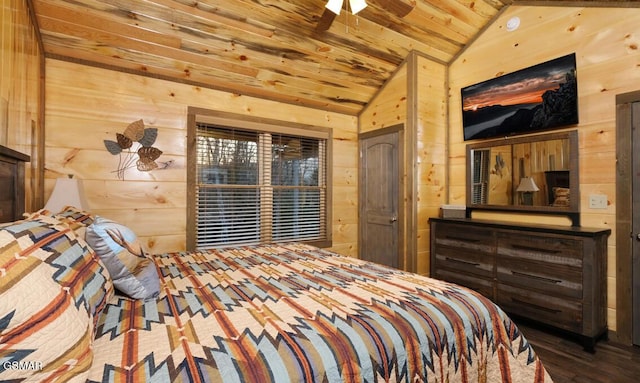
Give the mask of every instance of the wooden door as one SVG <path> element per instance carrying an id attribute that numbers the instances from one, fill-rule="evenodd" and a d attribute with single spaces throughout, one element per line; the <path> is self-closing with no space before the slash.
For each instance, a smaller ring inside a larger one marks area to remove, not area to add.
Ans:
<path id="1" fill-rule="evenodd" d="M 635 240 L 632 240 L 632 315 L 632 332 L 633 344 L 640 345 L 640 102 L 634 102 L 631 107 L 632 161 L 632 236 Z"/>
<path id="2" fill-rule="evenodd" d="M 361 161 L 360 166 L 360 216 L 359 221 L 360 233 L 359 252 L 360 258 L 366 260 L 393 267 L 398 267 L 399 263 L 398 239 L 399 233 L 398 211 L 399 199 L 399 133 L 397 129 L 391 131 L 387 129 L 378 134 L 370 133 L 361 137 L 360 146 Z"/>

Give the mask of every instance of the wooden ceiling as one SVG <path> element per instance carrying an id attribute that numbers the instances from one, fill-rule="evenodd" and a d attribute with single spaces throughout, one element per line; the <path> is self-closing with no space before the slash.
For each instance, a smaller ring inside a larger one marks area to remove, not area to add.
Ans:
<path id="1" fill-rule="evenodd" d="M 506 5 L 513 4 L 514 0 L 367 0 L 369 6 L 355 16 L 344 11 L 333 22 L 328 30 L 320 31 L 316 28 L 327 0 L 30 0 L 42 39 L 46 57 L 54 58 L 117 69 L 176 81 L 326 110 L 357 115 L 413 49 L 442 62 L 449 62 L 491 22 Z M 414 8 L 401 19 L 388 9 L 394 6 L 409 6 Z"/>

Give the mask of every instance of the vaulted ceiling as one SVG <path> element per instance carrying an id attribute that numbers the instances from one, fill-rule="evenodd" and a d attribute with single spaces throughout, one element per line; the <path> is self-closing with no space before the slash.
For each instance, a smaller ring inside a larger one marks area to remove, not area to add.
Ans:
<path id="1" fill-rule="evenodd" d="M 46 57 L 67 60 L 111 68 L 248 95 L 332 111 L 355 115 L 366 105 L 413 49 L 444 63 L 450 61 L 490 23 L 504 7 L 517 1 L 507 0 L 367 0 L 369 5 L 355 16 L 343 10 L 325 31 L 317 26 L 325 10 L 326 0 L 30 0 L 43 42 Z"/>

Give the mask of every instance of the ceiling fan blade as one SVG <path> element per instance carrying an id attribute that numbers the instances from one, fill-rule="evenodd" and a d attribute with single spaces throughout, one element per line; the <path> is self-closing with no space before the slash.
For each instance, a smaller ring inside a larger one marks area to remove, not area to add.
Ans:
<path id="1" fill-rule="evenodd" d="M 316 30 L 320 32 L 328 30 L 333 22 L 337 15 L 331 11 L 329 9 L 325 8 L 323 13 L 319 19 L 317 25 Z"/>
<path id="2" fill-rule="evenodd" d="M 415 5 L 415 0 L 369 0 L 372 2 L 376 3 L 378 7 L 383 9 L 399 17 L 404 17 L 414 9 Z M 328 30 L 337 16 L 336 14 L 327 8 L 325 8 L 323 13 L 319 19 L 316 28 L 316 32 L 322 32 Z"/>
<path id="3" fill-rule="evenodd" d="M 413 10 L 415 6 L 415 0 L 411 0 L 408 2 L 397 0 L 370 0 L 377 4 L 381 8 L 401 18 L 405 16 Z"/>

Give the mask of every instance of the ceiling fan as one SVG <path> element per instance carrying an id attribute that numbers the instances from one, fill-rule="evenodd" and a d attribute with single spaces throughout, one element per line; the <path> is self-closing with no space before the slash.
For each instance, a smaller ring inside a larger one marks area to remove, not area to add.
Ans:
<path id="1" fill-rule="evenodd" d="M 319 32 L 328 30 L 335 19 L 340 13 L 344 6 L 345 2 L 347 2 L 349 11 L 354 15 L 368 6 L 366 0 L 328 0 L 323 13 L 318 21 L 316 29 Z M 375 0 L 374 3 L 381 8 L 399 17 L 403 17 L 413 10 L 416 1 L 412 1 L 408 3 L 400 0 Z"/>

